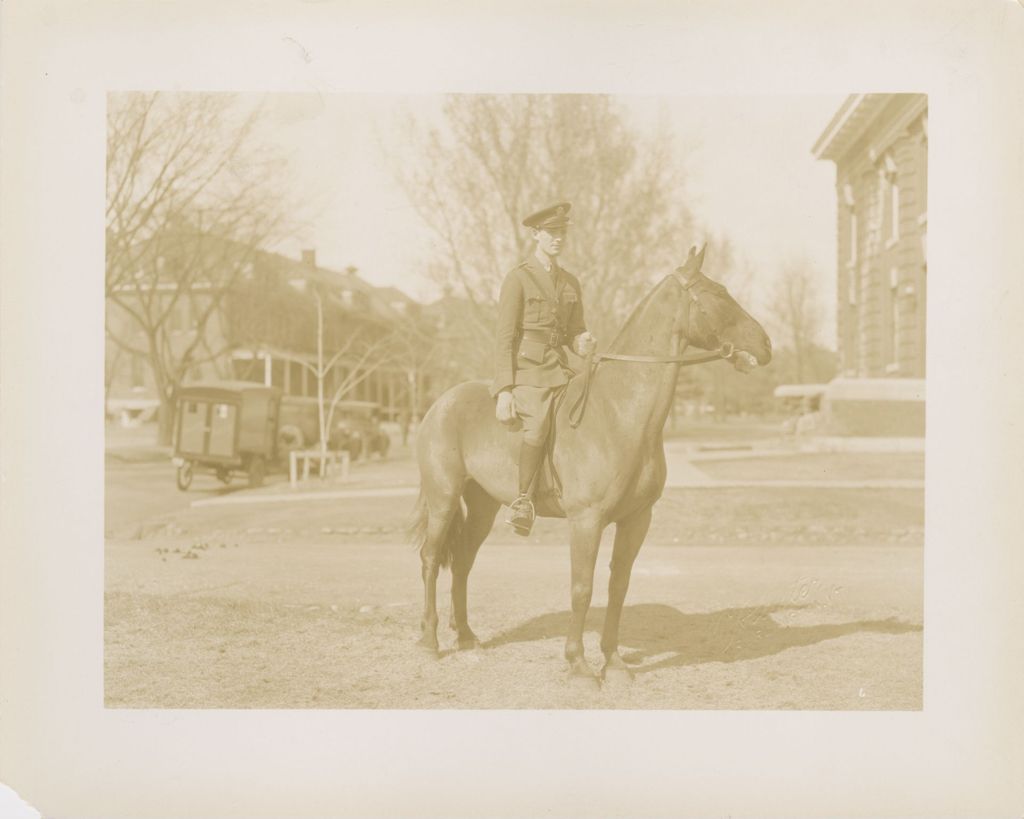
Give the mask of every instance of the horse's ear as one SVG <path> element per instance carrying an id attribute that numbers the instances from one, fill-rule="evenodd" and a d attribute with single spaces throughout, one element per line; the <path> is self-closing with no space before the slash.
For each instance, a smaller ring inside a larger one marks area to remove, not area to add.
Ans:
<path id="1" fill-rule="evenodd" d="M 696 245 L 690 247 L 686 261 L 677 269 L 678 273 L 682 274 L 685 278 L 689 279 L 699 274 L 701 270 L 706 245 L 702 247 L 698 255 Z"/>
<path id="2" fill-rule="evenodd" d="M 701 271 L 707 247 L 706 242 L 701 248 L 699 252 L 696 257 L 695 263 L 697 271 Z"/>

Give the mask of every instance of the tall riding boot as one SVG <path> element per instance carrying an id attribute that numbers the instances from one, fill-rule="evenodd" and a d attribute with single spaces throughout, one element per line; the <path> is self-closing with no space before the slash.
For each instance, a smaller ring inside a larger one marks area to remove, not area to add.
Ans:
<path id="1" fill-rule="evenodd" d="M 544 457 L 545 450 L 544 446 L 535 446 L 524 442 L 521 446 L 519 464 L 519 481 L 518 486 L 519 496 L 510 507 L 510 514 L 508 521 L 513 527 L 517 534 L 525 536 L 531 532 L 535 517 L 535 512 L 530 495 L 531 486 Z"/>

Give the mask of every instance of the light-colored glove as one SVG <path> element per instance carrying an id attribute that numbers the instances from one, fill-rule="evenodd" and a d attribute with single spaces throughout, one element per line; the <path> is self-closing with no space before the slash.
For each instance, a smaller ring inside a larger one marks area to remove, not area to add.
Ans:
<path id="1" fill-rule="evenodd" d="M 498 394 L 495 414 L 498 421 L 504 424 L 511 423 L 516 417 L 516 408 L 513 394 L 511 390 L 504 390 Z"/>
<path id="2" fill-rule="evenodd" d="M 589 357 L 596 349 L 596 340 L 590 332 L 587 331 L 576 336 L 573 341 L 573 349 L 576 354 L 582 357 Z"/>

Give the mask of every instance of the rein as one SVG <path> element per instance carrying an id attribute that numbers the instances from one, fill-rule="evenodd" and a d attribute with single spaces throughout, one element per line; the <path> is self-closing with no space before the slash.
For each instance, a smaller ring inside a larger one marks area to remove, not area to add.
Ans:
<path id="1" fill-rule="evenodd" d="M 611 360 L 636 363 L 667 363 L 691 366 L 731 358 L 736 353 L 733 344 L 725 342 L 713 352 L 695 357 L 634 355 L 611 353 L 598 353 L 587 357 L 582 392 L 568 412 L 570 427 L 577 428 L 582 419 L 588 399 L 592 374 L 601 360 Z M 688 279 L 682 276 L 681 268 L 673 273 L 689 298 L 690 304 L 703 314 L 703 310 L 698 293 L 693 287 L 701 277 L 700 272 Z M 689 314 L 686 319 L 689 324 Z"/>
<path id="2" fill-rule="evenodd" d="M 614 360 L 639 363 L 678 363 L 683 366 L 688 366 L 712 362 L 721 359 L 730 359 L 735 352 L 732 343 L 726 342 L 713 352 L 703 355 L 693 357 L 671 356 L 652 356 L 606 353 L 599 353 L 587 359 L 594 362 L 589 366 L 594 366 L 601 360 Z"/>
<path id="3" fill-rule="evenodd" d="M 637 363 L 671 363 L 687 366 L 697 365 L 731 358 L 735 352 L 732 343 L 725 342 L 714 352 L 694 357 L 670 356 L 655 356 L 603 353 L 598 353 L 587 358 L 582 391 L 580 395 L 569 410 L 569 419 L 570 427 L 577 428 L 582 419 L 588 399 L 592 374 L 602 360 L 612 360 Z"/>

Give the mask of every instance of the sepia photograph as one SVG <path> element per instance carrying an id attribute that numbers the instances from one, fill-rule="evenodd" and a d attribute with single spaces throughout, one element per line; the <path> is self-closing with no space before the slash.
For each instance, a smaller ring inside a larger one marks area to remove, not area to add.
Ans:
<path id="1" fill-rule="evenodd" d="M 1024 641 L 1019 356 L 1023 258 L 1024 0 L 815 0 L 517 5 L 290 0 L 272 3 L 9 0 L 0 15 L 0 817 L 127 819 L 329 817 L 902 817 L 1021 816 Z"/>
<path id="2" fill-rule="evenodd" d="M 576 94 L 394 96 L 123 92 L 107 98 L 105 343 L 105 513 L 104 702 L 114 708 L 567 708 L 916 710 L 922 707 L 928 98 L 921 93 L 682 98 Z"/>

